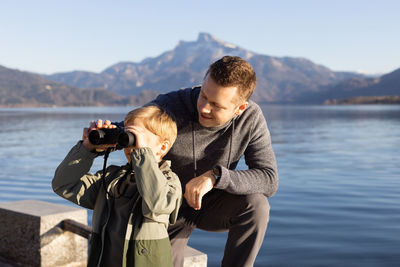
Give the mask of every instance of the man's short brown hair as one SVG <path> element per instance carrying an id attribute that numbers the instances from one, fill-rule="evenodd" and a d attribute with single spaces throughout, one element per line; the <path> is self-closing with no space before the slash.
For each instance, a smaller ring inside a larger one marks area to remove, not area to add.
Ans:
<path id="1" fill-rule="evenodd" d="M 241 99 L 247 101 L 251 96 L 256 86 L 257 82 L 256 74 L 254 71 L 252 66 L 246 61 L 239 57 L 235 56 L 225 56 L 211 64 L 205 75 L 205 79 L 209 75 L 215 82 L 221 86 L 234 86 L 238 88 L 238 94 Z"/>
<path id="2" fill-rule="evenodd" d="M 176 123 L 173 118 L 157 106 L 145 106 L 133 110 L 129 112 L 126 116 L 124 120 L 124 124 L 127 125 L 131 123 L 136 119 L 142 119 L 142 121 L 147 130 L 160 137 L 161 141 L 166 140 L 170 141 L 170 148 L 176 140 L 177 134 L 177 128 Z"/>

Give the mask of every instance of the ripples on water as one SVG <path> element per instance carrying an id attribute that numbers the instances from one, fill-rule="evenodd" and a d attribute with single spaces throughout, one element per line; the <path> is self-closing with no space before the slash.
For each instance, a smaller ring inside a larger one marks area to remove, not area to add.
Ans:
<path id="1" fill-rule="evenodd" d="M 280 186 L 276 195 L 270 199 L 271 217 L 266 237 L 257 259 L 255 266 L 400 266 L 400 152 L 400 106 L 267 106 L 262 109 L 268 121 L 279 168 Z M 73 205 L 53 194 L 50 183 L 55 169 L 71 147 L 80 139 L 83 129 L 91 119 L 104 118 L 120 121 L 131 108 L 117 108 L 0 109 L 0 203 L 25 199 L 37 199 L 62 204 Z M 195 231 L 190 240 L 190 245 L 208 254 L 208 266 L 219 266 L 227 233 L 218 234 Z M 109 164 L 121 164 L 126 161 L 122 153 L 112 153 Z M 102 160 L 98 159 L 92 171 L 101 169 Z M 241 161 L 238 168 L 245 169 L 245 164 Z"/>

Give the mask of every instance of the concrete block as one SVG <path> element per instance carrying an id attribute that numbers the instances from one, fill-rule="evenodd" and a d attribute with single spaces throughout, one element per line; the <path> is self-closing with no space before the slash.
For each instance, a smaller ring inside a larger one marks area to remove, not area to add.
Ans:
<path id="1" fill-rule="evenodd" d="M 86 266 L 87 258 L 87 239 L 71 232 L 61 230 L 61 222 L 67 219 L 71 219 L 87 226 L 87 213 L 86 209 L 79 208 L 56 204 L 35 200 L 26 200 L 16 202 L 0 203 L 0 267 L 26 267 L 30 266 L 34 267 L 38 266 L 43 267 L 51 266 L 64 267 L 80 267 Z M 184 267 L 207 267 L 207 255 L 193 248 L 186 246 L 184 253 Z"/>
<path id="2" fill-rule="evenodd" d="M 186 247 L 184 251 L 184 267 L 207 267 L 207 255 L 191 247 L 187 246 Z"/>
<path id="3" fill-rule="evenodd" d="M 25 200 L 16 202 L 0 203 L 0 257 L 3 262 L 12 266 L 86 266 L 87 258 L 87 239 L 67 231 L 63 231 L 60 227 L 61 220 L 71 219 L 87 225 L 87 213 L 86 209 L 78 208 L 35 200 Z"/>

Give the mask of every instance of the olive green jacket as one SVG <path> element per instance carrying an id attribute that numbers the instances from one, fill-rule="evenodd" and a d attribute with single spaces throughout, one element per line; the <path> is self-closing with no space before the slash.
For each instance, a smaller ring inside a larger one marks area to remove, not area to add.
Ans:
<path id="1" fill-rule="evenodd" d="M 131 155 L 131 166 L 110 166 L 106 169 L 105 182 L 108 192 L 113 192 L 118 180 L 133 172 L 135 177 L 138 191 L 129 219 L 126 231 L 124 249 L 122 256 L 123 262 L 122 266 L 173 266 L 171 247 L 167 230 L 169 224 L 175 223 L 182 198 L 181 184 L 178 177 L 171 170 L 168 162 L 164 161 L 160 166 L 149 148 L 141 148 L 133 151 Z M 80 141 L 71 150 L 56 170 L 52 185 L 54 192 L 66 199 L 78 205 L 89 209 L 93 209 L 92 230 L 89 253 L 88 266 L 102 266 L 101 261 L 104 250 L 104 234 L 110 215 L 110 209 L 113 205 L 113 197 L 106 193 L 102 181 L 102 170 L 94 174 L 88 173 L 97 154 L 87 150 Z"/>

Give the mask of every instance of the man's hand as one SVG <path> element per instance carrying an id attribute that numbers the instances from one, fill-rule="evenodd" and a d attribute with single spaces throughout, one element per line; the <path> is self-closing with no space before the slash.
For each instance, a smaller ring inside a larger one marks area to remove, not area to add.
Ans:
<path id="1" fill-rule="evenodd" d="M 90 151 L 95 151 L 100 152 L 104 151 L 109 147 L 115 147 L 115 144 L 109 145 L 95 145 L 91 144 L 88 138 L 89 136 L 90 131 L 95 130 L 93 129 L 110 128 L 116 128 L 116 126 L 111 124 L 112 123 L 108 120 L 104 121 L 104 125 L 102 120 L 98 120 L 95 122 L 96 121 L 91 121 L 89 127 L 90 128 L 84 128 L 83 131 L 82 139 L 83 141 L 83 145 Z"/>
<path id="2" fill-rule="evenodd" d="M 184 196 L 189 206 L 190 206 L 196 210 L 200 210 L 201 208 L 201 204 L 203 196 L 210 191 L 213 187 L 216 181 L 215 177 L 212 172 L 211 170 L 210 170 L 199 176 L 192 179 L 186 184 Z"/>

